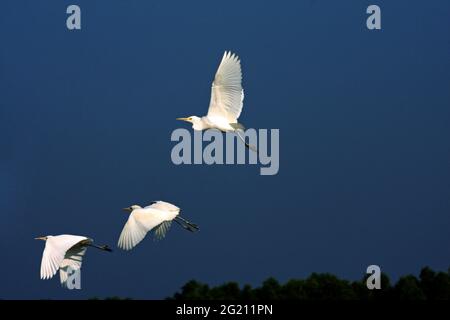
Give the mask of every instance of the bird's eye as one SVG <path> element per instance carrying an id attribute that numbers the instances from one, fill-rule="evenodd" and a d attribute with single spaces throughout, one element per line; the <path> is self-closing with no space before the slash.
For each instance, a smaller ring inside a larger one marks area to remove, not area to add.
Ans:
<path id="1" fill-rule="evenodd" d="M 189 120 L 191 121 L 192 119 L 190 116 Z"/>

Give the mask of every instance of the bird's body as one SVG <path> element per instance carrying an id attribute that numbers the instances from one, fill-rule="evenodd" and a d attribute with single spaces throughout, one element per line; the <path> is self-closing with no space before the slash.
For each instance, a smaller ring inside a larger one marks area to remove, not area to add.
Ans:
<path id="1" fill-rule="evenodd" d="M 217 129 L 223 132 L 233 132 L 236 130 L 230 124 L 227 119 L 224 118 L 219 116 L 203 116 L 203 117 L 196 119 L 193 117 L 195 120 L 192 121 L 193 125 L 193 129 L 198 131 L 210 129 Z"/>
<path id="2" fill-rule="evenodd" d="M 211 97 L 207 115 L 202 117 L 192 116 L 185 118 L 178 118 L 176 119 L 192 123 L 193 130 L 198 130 L 217 129 L 224 132 L 235 132 L 245 144 L 245 140 L 240 133 L 245 127 L 237 121 L 242 111 L 244 96 L 244 91 L 242 87 L 242 74 L 240 61 L 238 57 L 230 52 L 225 52 L 217 71 L 211 89 Z M 254 147 L 250 146 L 246 143 L 247 147 L 254 149 Z"/>
<path id="3" fill-rule="evenodd" d="M 81 268 L 82 260 L 88 246 L 90 246 L 107 251 L 112 251 L 106 246 L 97 246 L 93 244 L 93 240 L 87 237 L 74 235 L 65 235 L 39 237 L 35 239 L 46 241 L 45 248 L 42 257 L 40 273 L 41 279 L 49 279 L 53 277 L 59 269 L 60 275 L 60 279 L 62 286 L 67 287 L 68 272 L 70 268 L 72 270 L 77 270 Z"/>
<path id="4" fill-rule="evenodd" d="M 180 224 L 185 223 L 185 228 L 191 231 L 194 231 L 199 228 L 194 224 L 188 222 L 179 216 L 180 208 L 170 203 L 162 201 L 157 201 L 152 204 L 143 208 L 137 205 L 134 205 L 128 208 L 124 208 L 124 210 L 131 212 L 119 238 L 118 247 L 126 250 L 130 250 L 143 240 L 148 232 L 153 230 L 156 238 L 160 239 L 164 237 L 170 227 L 172 221 L 175 221 Z"/>

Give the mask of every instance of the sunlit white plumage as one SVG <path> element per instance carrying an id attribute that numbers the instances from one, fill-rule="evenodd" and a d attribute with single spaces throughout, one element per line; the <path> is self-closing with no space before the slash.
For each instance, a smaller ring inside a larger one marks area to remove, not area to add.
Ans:
<path id="1" fill-rule="evenodd" d="M 224 119 L 229 123 L 236 123 L 242 111 L 244 97 L 244 93 L 241 82 L 242 82 L 242 72 L 239 58 L 230 52 L 225 52 L 217 71 L 212 86 L 210 103 L 207 116 L 208 118 L 213 120 L 218 119 Z"/>
<path id="2" fill-rule="evenodd" d="M 71 270 L 77 270 L 81 268 L 83 258 L 88 246 L 90 246 L 107 251 L 112 251 L 106 246 L 97 246 L 93 244 L 93 240 L 84 236 L 68 235 L 60 235 L 56 236 L 47 236 L 35 238 L 38 240 L 43 240 L 46 242 L 44 251 L 42 256 L 40 274 L 41 279 L 51 279 L 59 269 L 60 277 L 61 286 L 67 287 L 68 272 L 70 267 Z"/>
<path id="3" fill-rule="evenodd" d="M 118 240 L 118 247 L 125 250 L 130 250 L 143 240 L 149 231 L 153 231 L 156 239 L 160 239 L 164 238 L 171 225 L 171 222 L 174 221 L 179 224 L 184 228 L 190 231 L 195 231 L 199 229 L 195 224 L 191 223 L 179 216 L 180 208 L 170 203 L 162 201 L 157 201 L 152 204 L 143 208 L 138 205 L 134 205 L 123 210 L 131 212 Z"/>
<path id="4" fill-rule="evenodd" d="M 194 130 L 218 129 L 224 132 L 235 132 L 244 141 L 240 133 L 244 128 L 243 124 L 238 123 L 238 119 L 242 111 L 244 96 L 244 91 L 242 87 L 242 77 L 241 64 L 238 56 L 229 52 L 225 52 L 219 66 L 212 84 L 210 104 L 207 115 L 202 117 L 192 116 L 185 118 L 178 118 L 176 119 L 192 123 Z"/>

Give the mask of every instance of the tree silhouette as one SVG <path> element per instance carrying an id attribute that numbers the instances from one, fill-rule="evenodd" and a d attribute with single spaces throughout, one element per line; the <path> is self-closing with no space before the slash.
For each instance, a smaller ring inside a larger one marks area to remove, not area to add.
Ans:
<path id="1" fill-rule="evenodd" d="M 420 287 L 420 284 L 417 278 L 412 275 L 401 277 L 394 288 L 395 297 L 401 300 L 425 300 L 426 296 L 425 295 Z"/>
<path id="2" fill-rule="evenodd" d="M 429 299 L 434 300 L 450 300 L 450 279 L 449 272 L 446 273 L 442 272 L 436 273 L 428 267 L 426 267 L 421 270 L 419 277 L 420 279 L 420 287 L 425 296 Z"/>
<path id="3" fill-rule="evenodd" d="M 305 279 L 292 279 L 281 285 L 275 278 L 269 278 L 264 281 L 260 287 L 253 288 L 249 285 L 244 285 L 241 290 L 237 282 L 231 282 L 212 288 L 205 284 L 192 280 L 185 284 L 178 293 L 167 299 L 184 300 L 242 300 L 246 301 L 265 300 L 365 300 L 369 301 L 392 300 L 450 300 L 450 272 L 435 272 L 428 267 L 421 269 L 419 278 L 409 275 L 401 277 L 393 287 L 390 283 L 389 277 L 385 274 L 381 273 L 381 290 L 369 290 L 366 284 L 367 274 L 361 280 L 352 282 L 340 279 L 334 275 L 326 273 L 314 273 Z"/>

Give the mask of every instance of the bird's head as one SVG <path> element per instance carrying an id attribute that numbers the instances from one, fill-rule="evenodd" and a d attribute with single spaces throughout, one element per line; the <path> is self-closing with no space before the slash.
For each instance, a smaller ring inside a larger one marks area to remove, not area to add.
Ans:
<path id="1" fill-rule="evenodd" d="M 200 117 L 194 116 L 189 116 L 191 117 L 182 118 L 178 118 L 175 120 L 178 120 L 188 122 L 193 124 L 193 127 L 194 129 L 202 127 L 202 119 Z"/>
<path id="2" fill-rule="evenodd" d="M 49 236 L 42 236 L 40 237 L 36 237 L 35 240 L 41 240 L 46 241 L 47 240 Z"/>
<path id="3" fill-rule="evenodd" d="M 132 205 L 132 206 L 124 208 L 123 209 L 124 211 L 131 212 L 137 209 L 138 209 L 142 208 L 138 205 Z"/>

